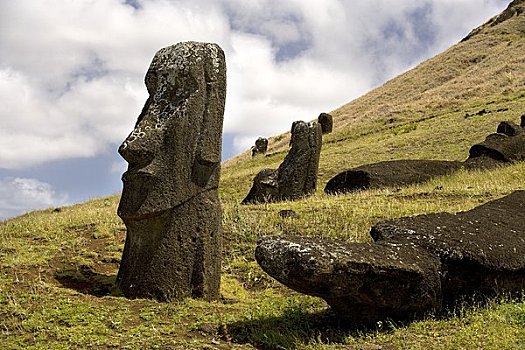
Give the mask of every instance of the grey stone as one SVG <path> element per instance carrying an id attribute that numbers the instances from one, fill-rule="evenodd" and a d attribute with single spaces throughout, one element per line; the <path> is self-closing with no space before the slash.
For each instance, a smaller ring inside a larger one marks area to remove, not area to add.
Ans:
<path id="1" fill-rule="evenodd" d="M 333 128 L 333 116 L 327 113 L 321 113 L 318 117 L 318 122 L 321 126 L 322 130 L 322 134 L 327 134 L 332 132 Z"/>
<path id="2" fill-rule="evenodd" d="M 266 138 L 260 137 L 255 141 L 255 147 L 254 145 L 251 149 L 252 153 L 252 157 L 253 157 L 260 154 L 266 154 L 268 145 L 268 141 Z"/>
<path id="3" fill-rule="evenodd" d="M 297 213 L 293 210 L 289 209 L 282 209 L 284 210 L 280 210 L 279 213 L 278 213 L 281 218 L 296 218 L 298 217 Z"/>
<path id="4" fill-rule="evenodd" d="M 385 318 L 408 319 L 439 311 L 460 301 L 475 297 L 491 297 L 504 294 L 519 296 L 525 288 L 525 191 L 517 191 L 505 197 L 489 202 L 472 210 L 456 214 L 440 213 L 395 219 L 382 222 L 373 227 L 371 233 L 374 243 L 351 243 L 303 237 L 265 237 L 258 242 L 255 255 L 258 262 L 265 271 L 280 282 L 299 292 L 323 298 L 341 317 L 360 322 L 374 322 Z"/>
<path id="5" fill-rule="evenodd" d="M 221 250 L 221 210 L 218 195 L 223 117 L 226 89 L 226 70 L 224 54 L 219 45 L 208 43 L 184 42 L 158 50 L 146 74 L 145 81 L 149 96 L 133 130 L 119 148 L 119 152 L 130 165 L 122 177 L 124 187 L 118 209 L 118 214 L 123 220 L 127 228 L 126 242 L 116 284 L 126 297 L 134 298 L 141 297 L 168 300 L 180 299 L 188 296 L 215 299 L 219 297 Z"/>
<path id="6" fill-rule="evenodd" d="M 316 188 L 321 146 L 322 146 L 322 137 L 321 126 L 317 123 L 306 123 L 302 121 L 293 122 L 290 144 L 291 147 L 287 155 L 277 170 L 271 169 L 264 169 L 255 176 L 251 190 L 242 202 L 244 204 L 263 202 L 268 202 L 289 200 L 293 200 L 313 194 Z"/>

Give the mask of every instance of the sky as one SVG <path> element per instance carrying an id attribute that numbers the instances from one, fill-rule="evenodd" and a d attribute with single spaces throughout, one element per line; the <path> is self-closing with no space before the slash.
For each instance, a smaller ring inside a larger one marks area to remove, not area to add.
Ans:
<path id="1" fill-rule="evenodd" d="M 503 10 L 511 0 L 161 0 L 0 0 L 0 194 L 0 220 L 36 209 L 62 206 L 117 193 L 123 189 L 120 178 L 127 165 L 117 152 L 118 146 L 131 131 L 147 97 L 144 75 L 156 50 L 183 41 L 217 42 L 225 51 L 227 64 L 227 94 L 223 133 L 223 161 L 251 147 L 258 136 L 268 137 L 287 131 L 294 120 L 313 120 L 322 112 L 331 111 L 453 45 L 475 28 Z"/>

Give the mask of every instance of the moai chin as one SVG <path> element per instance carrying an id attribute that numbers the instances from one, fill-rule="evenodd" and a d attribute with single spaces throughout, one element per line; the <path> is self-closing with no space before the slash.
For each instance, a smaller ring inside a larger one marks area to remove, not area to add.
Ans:
<path id="1" fill-rule="evenodd" d="M 149 96 L 139 116 L 134 129 L 119 148 L 119 152 L 129 164 L 128 169 L 122 176 L 123 190 L 117 213 L 126 224 L 127 234 L 123 255 L 116 283 L 125 296 L 131 298 L 153 298 L 164 301 L 195 297 L 211 300 L 219 297 L 221 254 L 221 211 L 218 192 L 221 152 L 222 129 L 226 88 L 226 70 L 224 53 L 218 45 L 209 43 L 184 42 L 158 50 L 146 74 L 145 81 Z"/>

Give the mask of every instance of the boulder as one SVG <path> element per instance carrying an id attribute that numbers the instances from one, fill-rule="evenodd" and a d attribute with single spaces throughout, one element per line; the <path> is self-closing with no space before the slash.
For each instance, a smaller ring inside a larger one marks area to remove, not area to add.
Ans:
<path id="1" fill-rule="evenodd" d="M 117 213 L 127 227 L 126 241 L 116 283 L 125 296 L 131 298 L 154 298 L 164 301 L 193 297 L 215 299 L 219 297 L 221 257 L 221 211 L 218 194 L 223 116 L 226 90 L 226 69 L 224 53 L 218 45 L 209 43 L 184 42 L 158 50 L 146 74 L 145 81 L 149 96 L 133 130 L 119 148 L 119 152 L 129 164 L 128 169 L 122 176 L 123 190 Z"/>
<path id="2" fill-rule="evenodd" d="M 358 322 L 371 323 L 387 318 L 409 319 L 438 311 L 455 303 L 475 297 L 492 297 L 500 295 L 522 295 L 525 285 L 525 191 L 517 191 L 507 196 L 487 203 L 472 210 L 455 214 L 441 213 L 387 220 L 376 225 L 370 230 L 374 243 L 348 243 L 304 237 L 265 237 L 258 242 L 255 254 L 257 260 L 263 270 L 283 284 L 299 292 L 323 298 L 341 317 Z"/>
<path id="3" fill-rule="evenodd" d="M 327 113 L 321 113 L 318 117 L 318 122 L 321 126 L 322 132 L 322 134 L 327 134 L 332 132 L 333 128 L 333 116 Z"/>
<path id="4" fill-rule="evenodd" d="M 268 140 L 265 138 L 259 137 L 255 142 L 255 147 L 254 145 L 251 149 L 252 153 L 252 157 L 253 157 L 260 154 L 266 154 L 268 145 Z"/>
<path id="5" fill-rule="evenodd" d="M 255 176 L 251 190 L 242 202 L 243 204 L 291 200 L 294 200 L 314 193 L 316 189 L 320 152 L 322 144 L 322 139 L 321 126 L 317 123 L 306 123 L 302 121 L 293 122 L 290 144 L 290 149 L 286 157 L 277 170 L 269 169 L 264 169 Z"/>

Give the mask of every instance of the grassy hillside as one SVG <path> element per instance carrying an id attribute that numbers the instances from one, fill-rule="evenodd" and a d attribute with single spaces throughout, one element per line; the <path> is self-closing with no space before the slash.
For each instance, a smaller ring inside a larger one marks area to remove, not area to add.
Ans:
<path id="1" fill-rule="evenodd" d="M 495 130 L 499 120 L 517 120 L 525 110 L 525 21 L 523 1 L 517 1 L 506 13 L 473 32 L 466 40 L 366 95 L 334 111 L 336 131 L 324 138 L 318 194 L 302 201 L 244 206 L 238 204 L 250 188 L 253 176 L 263 167 L 277 167 L 286 154 L 287 134 L 271 139 L 271 156 L 252 159 L 245 154 L 227 163 L 223 169 L 220 194 L 223 205 L 224 256 L 223 261 L 222 300 L 210 303 L 199 300 L 165 303 L 147 300 L 126 300 L 112 286 L 121 256 L 125 237 L 125 227 L 116 215 L 117 197 L 104 198 L 69 207 L 35 212 L 0 223 L 0 348 L 7 349 L 294 349 L 525 349 L 525 300 L 495 300 L 484 306 L 466 306 L 410 324 L 381 323 L 376 329 L 368 330 L 339 322 L 321 300 L 290 291 L 265 275 L 254 261 L 253 253 L 258 237 L 267 234 L 298 234 L 342 239 L 351 242 L 367 241 L 370 226 L 382 219 L 430 212 L 466 210 L 519 189 L 525 189 L 525 163 L 488 171 L 461 172 L 416 186 L 365 191 L 341 196 L 325 196 L 321 190 L 331 176 L 349 167 L 385 159 L 465 159 L 469 146 Z M 278 211 L 291 208 L 299 214 L 297 218 L 279 218 Z"/>
<path id="2" fill-rule="evenodd" d="M 500 120 L 518 120 L 525 110 L 525 0 L 513 1 L 508 9 L 471 33 L 461 42 L 365 95 L 331 112 L 334 118 L 334 133 L 324 136 L 320 168 L 320 186 L 324 185 L 331 177 L 347 168 L 375 161 L 402 158 L 462 160 L 467 157 L 469 147 L 473 144 L 482 141 L 487 134 L 494 131 Z M 246 152 L 226 162 L 223 174 L 223 187 L 247 193 L 252 178 L 263 167 L 277 167 L 285 156 L 289 140 L 289 133 L 270 138 L 269 151 L 272 155 L 263 159 L 251 160 Z M 302 120 L 310 120 L 318 115 L 304 116 Z"/>

